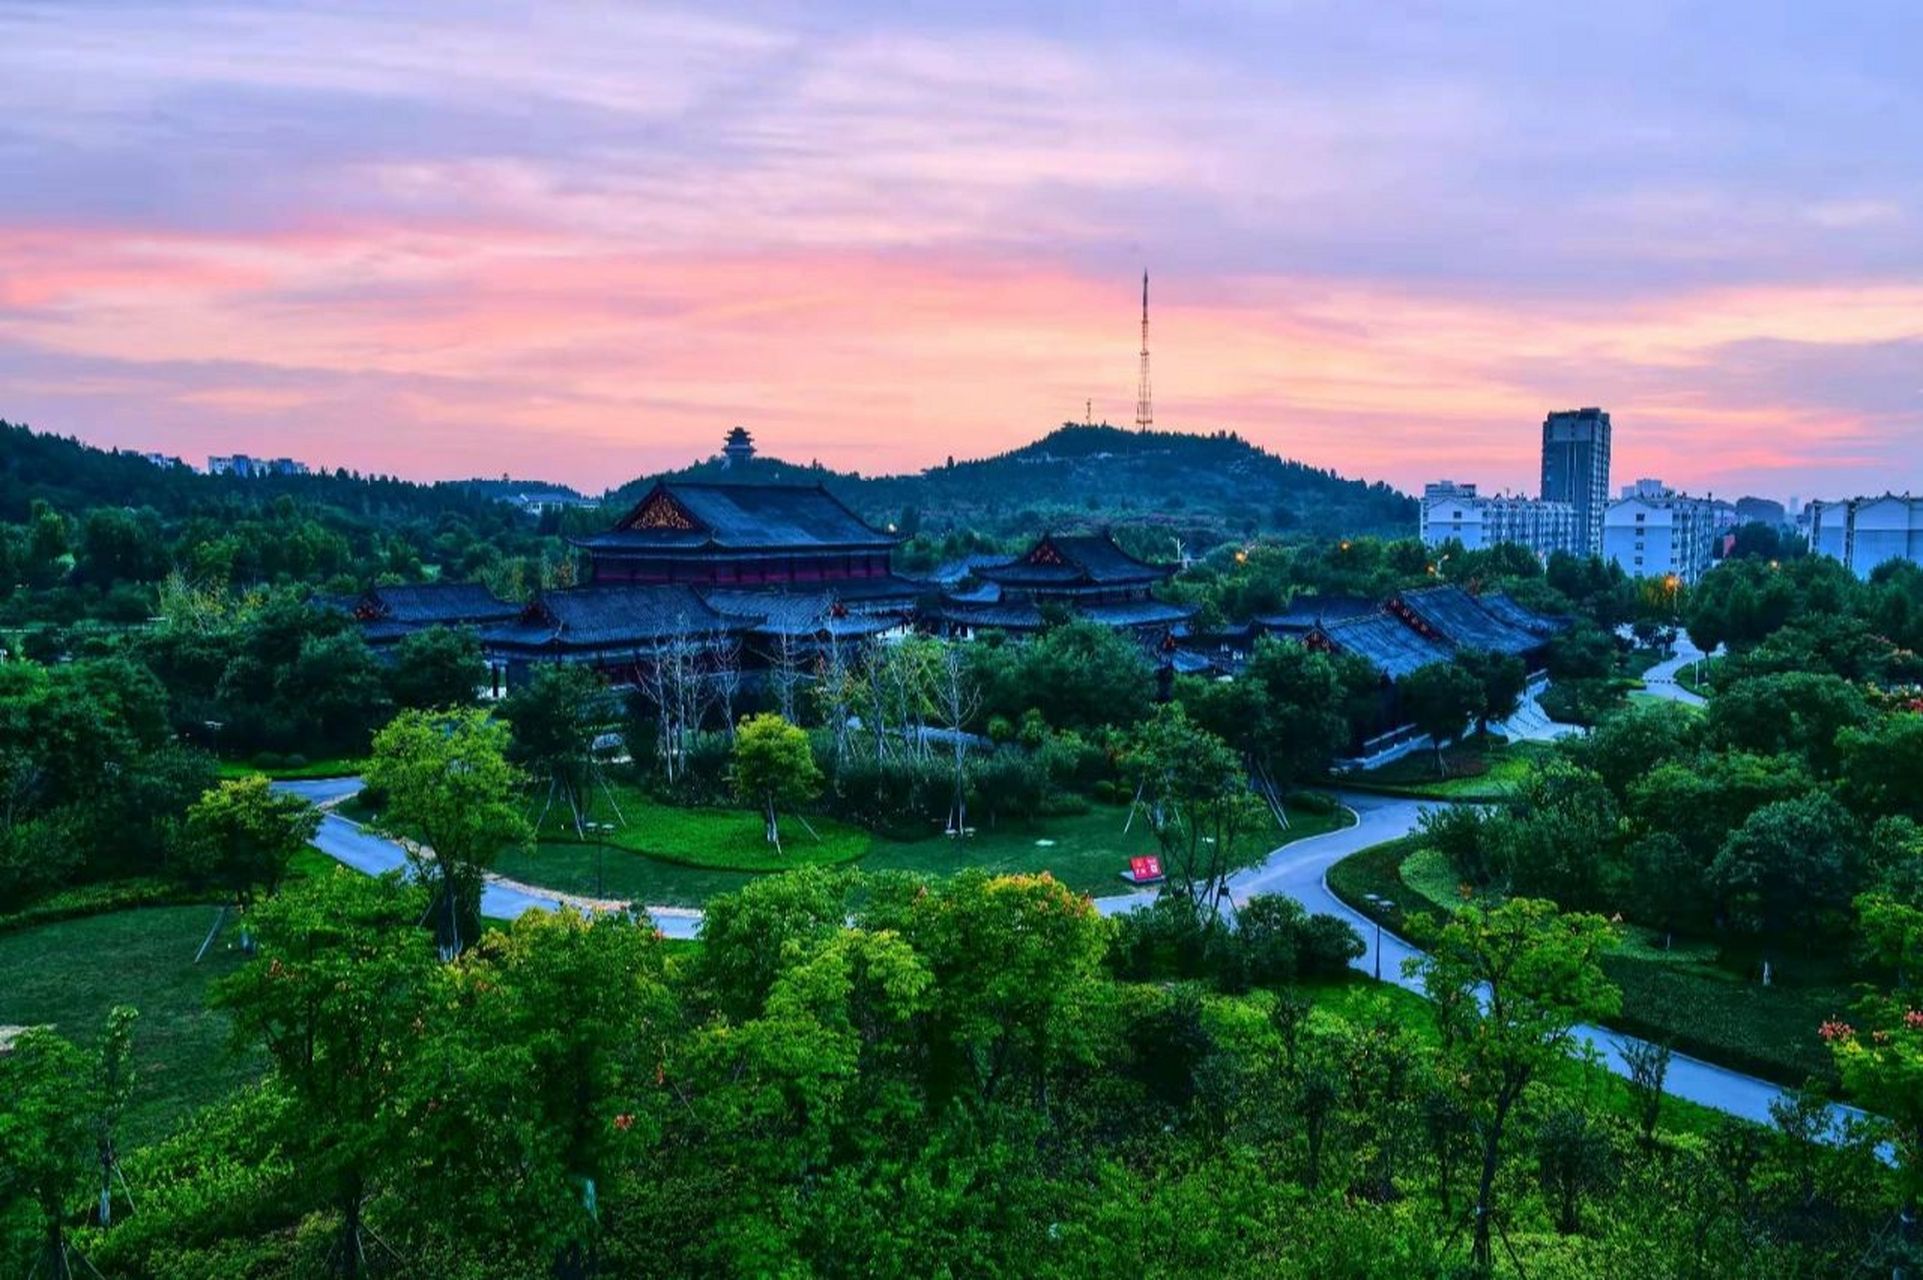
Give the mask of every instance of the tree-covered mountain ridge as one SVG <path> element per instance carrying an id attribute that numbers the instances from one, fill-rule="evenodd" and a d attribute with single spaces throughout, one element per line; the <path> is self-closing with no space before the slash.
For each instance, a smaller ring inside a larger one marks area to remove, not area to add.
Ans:
<path id="1" fill-rule="evenodd" d="M 611 506 L 634 500 L 658 479 L 821 483 L 872 521 L 933 529 L 974 528 L 987 532 L 1078 523 L 1162 523 L 1205 538 L 1281 531 L 1411 534 L 1416 522 L 1416 501 L 1384 483 L 1359 480 L 1278 456 L 1232 432 L 1137 431 L 1104 425 L 1066 424 L 1030 444 L 986 458 L 948 461 L 918 473 L 877 477 L 758 456 L 743 469 L 718 456 L 676 471 L 642 477 L 610 494 Z"/>

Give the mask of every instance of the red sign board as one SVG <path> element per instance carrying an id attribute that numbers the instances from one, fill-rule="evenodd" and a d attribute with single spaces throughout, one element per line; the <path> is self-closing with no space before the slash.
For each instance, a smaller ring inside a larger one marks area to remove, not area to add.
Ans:
<path id="1" fill-rule="evenodd" d="M 1158 881 L 1164 878 L 1159 858 L 1155 855 L 1133 856 L 1130 861 L 1132 879 L 1137 883 L 1145 883 Z"/>

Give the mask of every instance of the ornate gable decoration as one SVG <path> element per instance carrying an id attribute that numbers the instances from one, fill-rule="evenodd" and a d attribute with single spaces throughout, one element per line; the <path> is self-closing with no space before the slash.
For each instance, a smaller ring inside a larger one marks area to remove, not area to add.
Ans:
<path id="1" fill-rule="evenodd" d="M 1034 547 L 1027 559 L 1031 565 L 1043 565 L 1058 566 L 1067 564 L 1066 560 L 1050 539 L 1045 539 Z"/>
<path id="2" fill-rule="evenodd" d="M 628 527 L 636 529 L 658 529 L 680 531 L 692 531 L 699 527 L 683 507 L 666 490 L 657 490 L 645 500 L 628 522 Z"/>

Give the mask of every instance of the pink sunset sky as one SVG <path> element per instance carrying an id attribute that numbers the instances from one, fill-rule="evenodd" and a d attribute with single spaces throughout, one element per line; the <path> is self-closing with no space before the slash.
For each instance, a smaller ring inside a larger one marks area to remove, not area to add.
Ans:
<path id="1" fill-rule="evenodd" d="M 773 454 L 877 473 L 1016 447 L 1069 418 L 1133 419 L 1140 270 L 1150 270 L 1157 426 L 1235 432 L 1284 455 L 1410 489 L 1439 476 L 1532 488 L 1538 425 L 1547 410 L 1601 404 L 1615 417 L 1617 481 L 1650 474 L 1696 490 L 1812 497 L 1923 486 L 1923 11 L 1911 3 L 1760 4 L 1300 3 L 1109 7 L 843 5 L 130 4 L 0 4 L 0 417 L 108 445 L 204 456 L 238 450 L 428 479 L 512 472 L 594 490 L 710 453 L 737 422 Z"/>

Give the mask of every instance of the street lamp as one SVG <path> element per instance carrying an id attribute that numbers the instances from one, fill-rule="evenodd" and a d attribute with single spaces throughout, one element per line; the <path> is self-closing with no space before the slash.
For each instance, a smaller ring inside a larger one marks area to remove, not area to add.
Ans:
<path id="1" fill-rule="evenodd" d="M 596 834 L 596 898 L 605 898 L 604 879 L 604 871 L 606 835 L 613 830 L 613 824 L 605 822 L 589 822 L 584 825 Z"/>
<path id="2" fill-rule="evenodd" d="M 1372 917 L 1375 927 L 1374 966 L 1374 979 L 1379 982 L 1382 978 L 1382 926 L 1381 913 L 1394 910 L 1396 905 L 1393 901 L 1372 893 L 1362 895 L 1378 910 Z"/>

